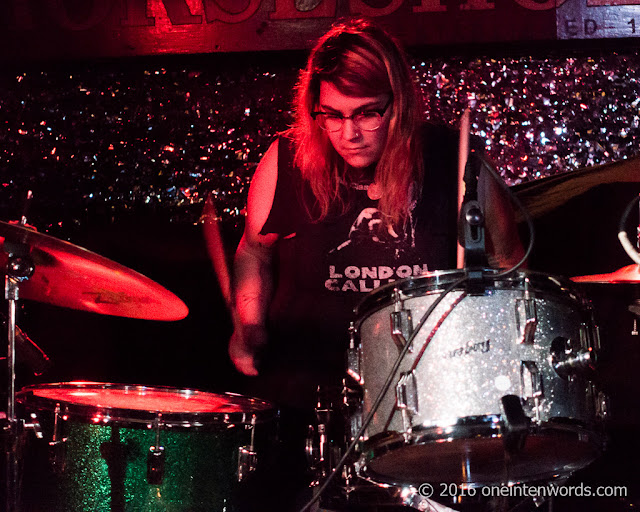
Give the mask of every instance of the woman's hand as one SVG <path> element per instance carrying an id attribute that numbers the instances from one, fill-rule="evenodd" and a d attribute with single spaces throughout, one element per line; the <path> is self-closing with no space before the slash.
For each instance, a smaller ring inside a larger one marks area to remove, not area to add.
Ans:
<path id="1" fill-rule="evenodd" d="M 249 376 L 257 376 L 261 349 L 266 345 L 267 337 L 266 328 L 262 325 L 244 325 L 242 326 L 237 326 L 229 341 L 229 355 L 236 369 L 243 374 Z"/>

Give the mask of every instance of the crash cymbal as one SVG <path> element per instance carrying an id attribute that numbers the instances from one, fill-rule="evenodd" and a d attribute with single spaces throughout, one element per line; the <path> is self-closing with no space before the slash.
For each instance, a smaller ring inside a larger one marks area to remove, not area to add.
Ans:
<path id="1" fill-rule="evenodd" d="M 575 282 L 589 283 L 606 284 L 621 284 L 640 283 L 640 266 L 636 264 L 631 264 L 611 273 L 600 274 L 581 276 L 570 278 Z"/>
<path id="2" fill-rule="evenodd" d="M 100 314 L 151 320 L 180 320 L 188 315 L 188 308 L 181 299 L 154 281 L 135 271 L 90 251 L 70 243 L 19 225 L 0 222 L 0 266 L 6 268 L 7 261 L 7 250 L 19 245 L 29 254 L 36 269 L 29 279 L 19 283 L 19 298 Z"/>
<path id="3" fill-rule="evenodd" d="M 513 186 L 512 189 L 533 218 L 538 218 L 557 209 L 571 200 L 601 185 L 611 185 L 625 183 L 640 183 L 640 157 L 620 161 L 563 173 Z"/>

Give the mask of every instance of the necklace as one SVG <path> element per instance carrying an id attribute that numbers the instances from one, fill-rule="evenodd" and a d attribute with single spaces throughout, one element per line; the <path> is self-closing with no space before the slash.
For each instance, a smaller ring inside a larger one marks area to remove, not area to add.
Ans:
<path id="1" fill-rule="evenodd" d="M 350 187 L 356 190 L 367 191 L 368 197 L 372 200 L 378 200 L 382 197 L 382 192 L 380 186 L 375 182 L 370 183 L 350 183 Z"/>

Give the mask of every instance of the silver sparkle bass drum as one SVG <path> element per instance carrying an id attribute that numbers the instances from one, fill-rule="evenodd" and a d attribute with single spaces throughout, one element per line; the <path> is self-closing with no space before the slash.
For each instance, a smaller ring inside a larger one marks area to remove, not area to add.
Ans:
<path id="1" fill-rule="evenodd" d="M 589 380 L 599 341 L 589 306 L 564 279 L 534 272 L 520 272 L 507 277 L 495 277 L 495 271 L 486 271 L 480 281 L 462 283 L 444 297 L 415 336 L 414 341 L 366 431 L 356 467 L 359 475 L 372 481 L 396 485 L 444 482 L 473 487 L 509 482 L 543 481 L 566 476 L 592 462 L 602 450 L 601 421 L 605 413 L 606 399 Z M 360 344 L 351 355 L 348 370 L 362 388 L 361 409 L 350 418 L 352 435 L 370 411 L 399 354 L 418 323 L 443 290 L 465 275 L 458 271 L 444 271 L 401 280 L 371 292 L 357 308 L 356 334 Z"/>

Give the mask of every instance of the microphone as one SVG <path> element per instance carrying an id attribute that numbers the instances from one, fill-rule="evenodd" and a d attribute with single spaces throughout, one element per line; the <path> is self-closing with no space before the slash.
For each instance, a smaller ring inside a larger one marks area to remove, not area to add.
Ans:
<path id="1" fill-rule="evenodd" d="M 480 170 L 483 163 L 472 148 L 468 156 L 464 174 L 465 192 L 461 208 L 459 222 L 460 222 L 461 244 L 464 249 L 464 262 L 465 268 L 484 268 L 488 266 L 488 261 L 486 253 L 485 234 L 485 217 L 478 199 L 478 185 Z"/>
<path id="2" fill-rule="evenodd" d="M 477 153 L 483 150 L 477 145 L 477 139 L 470 139 L 470 112 L 468 108 L 463 112 L 460 123 L 458 166 L 458 245 L 457 264 L 458 268 L 470 268 L 479 269 L 468 274 L 470 279 L 479 280 L 482 276 L 482 269 L 488 266 L 488 261 L 485 248 L 484 213 L 478 200 L 478 181 L 483 162 Z"/>

